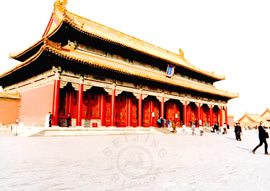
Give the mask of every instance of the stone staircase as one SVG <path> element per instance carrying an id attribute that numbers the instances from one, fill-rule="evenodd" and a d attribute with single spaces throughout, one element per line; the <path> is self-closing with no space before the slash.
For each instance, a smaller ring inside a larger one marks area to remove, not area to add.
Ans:
<path id="1" fill-rule="evenodd" d="M 172 134 L 172 132 L 168 129 L 170 128 L 156 128 L 154 129 L 162 134 Z"/>
<path id="2" fill-rule="evenodd" d="M 17 126 L 13 128 L 12 133 L 13 135 L 27 137 L 48 136 L 87 136 L 108 135 L 127 135 L 148 134 L 172 134 L 168 128 L 161 128 L 151 127 L 147 128 L 143 127 L 135 127 L 137 128 L 130 127 L 126 127 L 122 128 L 118 127 L 100 127 L 96 128 L 74 127 L 69 127 L 71 128 L 63 127 L 31 127 Z"/>

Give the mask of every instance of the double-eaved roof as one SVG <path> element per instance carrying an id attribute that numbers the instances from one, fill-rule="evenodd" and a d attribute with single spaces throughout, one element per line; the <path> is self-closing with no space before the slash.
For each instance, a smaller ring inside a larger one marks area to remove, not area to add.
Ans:
<path id="1" fill-rule="evenodd" d="M 204 92 L 229 98 L 233 98 L 238 97 L 238 94 L 231 93 L 217 89 L 213 86 L 190 81 L 183 78 L 174 77 L 173 79 L 169 79 L 158 72 L 142 69 L 133 65 L 128 65 L 123 62 L 99 56 L 89 53 L 85 53 L 75 49 L 66 48 L 49 40 L 48 39 L 54 35 L 61 27 L 63 23 L 67 23 L 75 29 L 86 34 L 100 38 L 106 41 L 120 45 L 166 61 L 211 78 L 215 79 L 216 81 L 225 79 L 225 77 L 206 71 L 200 69 L 192 65 L 181 55 L 174 53 L 131 36 L 110 28 L 77 15 L 66 10 L 65 5 L 66 7 L 67 1 L 65 0 L 62 1 L 58 0 L 55 3 L 54 9 L 49 23 L 41 40 L 22 52 L 10 55 L 11 58 L 23 61 L 20 65 L 1 75 L 0 79 L 5 76 L 21 68 L 34 61 L 43 51 L 48 51 L 67 59 L 76 61 L 102 68 L 108 69 L 126 74 L 161 82 L 194 90 L 201 92 Z M 29 52 L 33 52 L 30 55 Z"/>

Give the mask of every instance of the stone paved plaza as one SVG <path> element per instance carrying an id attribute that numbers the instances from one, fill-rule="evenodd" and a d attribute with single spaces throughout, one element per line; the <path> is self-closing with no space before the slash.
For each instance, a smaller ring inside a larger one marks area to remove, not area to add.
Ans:
<path id="1" fill-rule="evenodd" d="M 172 191 L 183 190 L 188 191 L 199 190 L 211 191 L 230 190 L 261 191 L 270 189 L 270 157 L 264 155 L 263 148 L 259 148 L 255 156 L 250 150 L 258 144 L 257 131 L 244 132 L 242 143 L 235 141 L 232 133 L 218 136 L 212 133 L 207 133 L 203 136 L 192 136 L 188 134 L 146 135 L 91 136 L 57 137 L 33 137 L 29 138 L 4 135 L 0 136 L 0 190 L 16 191 L 79 190 L 111 191 L 120 190 L 131 190 Z"/>

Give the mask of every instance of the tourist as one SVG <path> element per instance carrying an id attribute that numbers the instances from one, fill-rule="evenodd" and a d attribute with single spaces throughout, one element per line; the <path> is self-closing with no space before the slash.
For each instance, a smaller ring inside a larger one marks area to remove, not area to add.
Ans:
<path id="1" fill-rule="evenodd" d="M 183 124 L 182 129 L 183 134 L 185 134 L 186 126 L 187 125 Z"/>
<path id="2" fill-rule="evenodd" d="M 175 120 L 174 119 L 172 123 L 173 133 L 177 133 Z"/>
<path id="3" fill-rule="evenodd" d="M 223 134 L 227 134 L 227 127 L 225 122 L 223 125 Z"/>
<path id="4" fill-rule="evenodd" d="M 203 136 L 203 127 L 201 126 L 199 126 L 200 136 Z"/>
<path id="5" fill-rule="evenodd" d="M 173 131 L 171 122 L 168 118 L 167 123 L 168 129 L 172 132 Z"/>
<path id="6" fill-rule="evenodd" d="M 166 124 L 166 119 L 163 119 L 163 126 L 165 129 L 167 122 Z"/>
<path id="7" fill-rule="evenodd" d="M 162 125 L 161 118 L 161 116 L 157 121 L 157 124 L 160 129 Z"/>
<path id="8" fill-rule="evenodd" d="M 195 126 L 196 128 L 195 123 L 192 123 L 192 129 L 191 127 L 192 133 L 192 135 L 195 135 Z"/>
<path id="9" fill-rule="evenodd" d="M 168 119 L 166 123 L 167 123 L 167 127 L 171 130 L 172 129 L 171 125 L 171 121 Z"/>
<path id="10" fill-rule="evenodd" d="M 236 138 L 237 141 L 241 141 L 241 136 L 242 130 L 240 124 L 241 123 L 236 123 L 235 130 L 234 130 Z"/>
<path id="11" fill-rule="evenodd" d="M 53 115 L 52 116 L 51 112 L 49 112 L 49 127 L 52 127 L 52 123 Z"/>
<path id="12" fill-rule="evenodd" d="M 216 129 L 215 127 L 217 135 L 219 135 L 220 131 L 218 122 L 217 124 L 216 122 Z"/>
<path id="13" fill-rule="evenodd" d="M 252 151 L 253 154 L 255 154 L 256 149 L 260 147 L 264 142 L 265 150 L 265 155 L 270 155 L 268 152 L 268 145 L 266 139 L 270 137 L 269 136 L 267 132 L 265 130 L 263 126 L 262 127 L 263 122 L 261 121 L 259 126 L 258 128 L 259 134 L 259 138 L 260 142 L 259 145 L 256 146 Z"/>
<path id="14" fill-rule="evenodd" d="M 215 133 L 216 128 L 216 124 L 213 124 L 212 127 L 212 131 L 210 132 Z"/>
<path id="15" fill-rule="evenodd" d="M 69 112 L 67 120 L 67 127 L 71 126 L 71 116 Z"/>

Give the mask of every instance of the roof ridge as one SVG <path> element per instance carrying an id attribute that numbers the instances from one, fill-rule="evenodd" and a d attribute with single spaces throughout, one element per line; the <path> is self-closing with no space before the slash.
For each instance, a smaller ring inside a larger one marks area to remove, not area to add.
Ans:
<path id="1" fill-rule="evenodd" d="M 150 54 L 153 56 L 158 57 L 164 60 L 166 60 L 180 66 L 185 67 L 196 72 L 200 72 L 203 73 L 208 76 L 214 78 L 218 80 L 223 80 L 226 78 L 222 75 L 218 75 L 213 73 L 199 68 L 193 65 L 189 62 L 183 57 L 176 53 L 160 47 L 156 45 L 152 44 L 140 39 L 122 32 L 112 28 L 86 18 L 78 15 L 69 11 L 65 10 L 63 14 L 65 15 L 65 20 L 69 23 L 74 27 L 83 32 L 89 33 L 96 36 L 98 34 L 93 34 L 88 31 L 89 30 L 84 29 L 85 27 L 85 22 L 81 21 L 77 21 L 82 23 L 77 24 L 72 17 L 71 19 L 68 14 L 69 14 L 74 17 L 76 17 L 79 19 L 85 20 L 85 21 L 110 30 L 114 32 L 119 33 L 131 39 L 128 40 L 134 40 L 138 42 L 139 43 L 144 43 L 145 45 L 149 45 L 157 49 L 165 54 L 168 54 L 181 60 L 176 61 L 171 58 L 164 58 L 161 54 L 161 56 L 154 55 L 154 53 L 147 52 L 149 53 L 146 54 Z M 128 46 L 126 42 L 122 42 L 123 45 Z M 109 40 L 113 41 L 112 39 L 107 39 L 105 40 Z M 115 42 L 120 44 L 122 43 L 120 42 Z M 136 50 L 144 52 L 143 50 Z M 133 47 L 132 47 L 130 48 L 137 49 Z"/>

